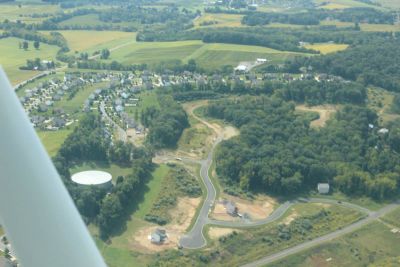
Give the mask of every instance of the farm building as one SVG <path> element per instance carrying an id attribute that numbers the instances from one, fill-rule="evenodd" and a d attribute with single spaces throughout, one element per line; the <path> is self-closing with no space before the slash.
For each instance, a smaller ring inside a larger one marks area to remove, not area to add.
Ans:
<path id="1" fill-rule="evenodd" d="M 106 172 L 100 171 L 85 171 L 83 172 L 75 173 L 71 178 L 72 181 L 82 186 L 96 186 L 104 188 L 111 188 L 112 186 L 112 175 Z"/>
<path id="2" fill-rule="evenodd" d="M 318 184 L 317 188 L 319 193 L 322 194 L 328 194 L 330 190 L 330 187 L 328 183 L 318 183 Z"/>
<path id="3" fill-rule="evenodd" d="M 248 69 L 249 68 L 245 65 L 239 64 L 241 65 L 239 65 L 233 70 L 241 72 L 246 72 Z"/>
<path id="4" fill-rule="evenodd" d="M 266 63 L 267 61 L 267 59 L 263 58 L 257 58 L 256 62 L 259 63 Z"/>

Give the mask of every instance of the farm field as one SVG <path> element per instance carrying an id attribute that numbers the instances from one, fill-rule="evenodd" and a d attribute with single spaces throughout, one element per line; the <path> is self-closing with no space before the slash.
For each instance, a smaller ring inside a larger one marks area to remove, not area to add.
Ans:
<path id="1" fill-rule="evenodd" d="M 18 38 L 10 37 L 11 38 L 0 39 L 0 65 L 2 65 L 10 80 L 12 84 L 16 84 L 40 73 L 36 71 L 27 71 L 19 70 L 19 67 L 26 65 L 26 60 L 31 59 L 39 58 L 43 60 L 54 60 L 57 52 L 60 49 L 56 46 L 53 46 L 42 43 L 41 42 L 39 50 L 33 49 L 33 42 L 29 42 L 29 49 L 27 50 L 19 49 L 19 43 L 24 40 Z"/>
<path id="2" fill-rule="evenodd" d="M 400 25 L 381 24 L 377 24 L 359 23 L 360 27 L 362 31 L 386 32 L 400 31 Z M 343 22 L 335 20 L 324 20 L 320 22 L 320 25 L 324 26 L 333 25 L 340 28 L 341 27 L 354 27 L 354 23 L 348 22 Z"/>
<path id="3" fill-rule="evenodd" d="M 110 49 L 119 45 L 135 40 L 135 35 L 134 33 L 114 31 L 91 31 L 85 30 L 81 31 L 75 30 L 67 30 L 63 31 L 57 31 L 65 37 L 68 43 L 70 49 L 72 53 L 76 51 L 81 52 L 93 52 L 104 48 L 108 48 Z M 46 30 L 41 33 L 48 33 Z"/>
<path id="4" fill-rule="evenodd" d="M 400 1 L 396 0 L 378 0 L 376 1 L 382 5 L 382 6 L 394 9 L 399 9 L 400 7 Z"/>
<path id="5" fill-rule="evenodd" d="M 331 0 L 327 1 L 321 0 L 315 0 L 313 1 L 317 4 L 324 4 L 319 8 L 330 9 L 342 9 L 356 7 L 367 7 L 381 9 L 383 8 L 377 6 L 364 3 L 360 1 L 352 0 Z"/>
<path id="6" fill-rule="evenodd" d="M 72 129 L 62 129 L 64 130 L 52 131 L 37 131 L 37 133 L 44 146 L 49 154 L 50 158 L 51 157 L 55 156 L 63 143 L 68 136 L 72 131 Z"/>
<path id="7" fill-rule="evenodd" d="M 314 44 L 305 45 L 304 48 L 315 50 L 320 52 L 321 54 L 325 54 L 332 53 L 344 50 L 348 48 L 348 46 L 347 44 L 343 44 L 325 43 L 318 43 Z"/>
<path id="8" fill-rule="evenodd" d="M 282 260 L 266 266 L 273 267 L 284 267 L 295 266 L 299 267 L 336 266 L 352 266 L 356 267 L 361 266 L 400 266 L 400 233 L 392 233 L 390 228 L 383 224 L 375 222 L 368 225 L 355 232 L 330 242 L 294 255 Z"/>
<path id="9" fill-rule="evenodd" d="M 179 60 L 185 62 L 190 59 L 195 59 L 200 66 L 210 68 L 217 68 L 226 65 L 235 65 L 242 61 L 252 61 L 259 57 L 263 57 L 273 61 L 282 62 L 289 56 L 295 55 L 300 53 L 280 51 L 265 47 L 241 45 L 225 44 L 214 43 L 212 44 L 207 44 L 200 41 L 179 41 L 175 42 L 138 42 L 112 52 L 109 61 L 116 60 L 126 64 L 138 64 L 145 63 L 150 65 L 160 62 Z"/>
<path id="10" fill-rule="evenodd" d="M 38 23 L 48 18 L 34 18 L 27 16 L 30 14 L 44 14 L 42 13 L 50 14 L 54 14 L 60 10 L 59 5 L 48 5 L 36 3 L 34 4 L 27 4 L 23 3 L 20 8 L 17 4 L 12 4 L 9 3 L 5 4 L 0 4 L 0 21 L 7 19 L 11 21 L 19 20 L 23 22 L 28 24 L 33 23 Z"/>
<path id="11" fill-rule="evenodd" d="M 241 20 L 243 17 L 243 15 L 229 14 L 222 14 L 204 13 L 200 18 L 195 21 L 195 25 L 196 27 L 242 27 Z M 208 25 L 204 25 L 202 26 L 201 23 L 208 22 L 209 22 L 212 21 L 217 22 L 217 24 Z"/>

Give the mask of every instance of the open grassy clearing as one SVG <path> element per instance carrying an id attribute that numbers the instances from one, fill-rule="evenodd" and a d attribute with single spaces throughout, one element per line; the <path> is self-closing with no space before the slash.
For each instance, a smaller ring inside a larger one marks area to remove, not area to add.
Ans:
<path id="1" fill-rule="evenodd" d="M 38 74 L 40 72 L 34 71 L 27 71 L 19 70 L 19 67 L 24 66 L 29 58 L 30 59 L 40 58 L 43 60 L 54 60 L 59 49 L 57 46 L 51 46 L 43 43 L 42 42 L 38 51 L 33 46 L 33 42 L 29 42 L 29 50 L 19 49 L 19 43 L 24 40 L 11 37 L 10 38 L 0 39 L 0 65 L 2 65 L 9 78 L 14 85 Z"/>
<path id="2" fill-rule="evenodd" d="M 305 45 L 305 48 L 314 50 L 318 51 L 322 54 L 334 53 L 335 52 L 342 51 L 348 48 L 348 46 L 347 44 L 343 44 L 325 43 L 314 43 L 316 44 L 311 44 Z"/>
<path id="3" fill-rule="evenodd" d="M 159 108 L 159 103 L 157 97 L 158 99 L 156 92 L 152 91 L 143 91 L 136 95 L 135 96 L 140 99 L 136 107 L 125 107 L 125 111 L 130 115 L 133 116 L 137 113 L 140 121 L 140 114 L 146 109 L 152 107 Z"/>
<path id="4" fill-rule="evenodd" d="M 400 208 L 397 208 L 397 209 L 388 214 L 382 218 L 382 220 L 394 226 L 400 227 Z"/>
<path id="5" fill-rule="evenodd" d="M 63 130 L 53 131 L 37 131 L 37 133 L 42 143 L 51 157 L 55 156 L 65 140 L 72 131 L 72 129 L 61 129 Z"/>
<path id="6" fill-rule="evenodd" d="M 231 14 L 221 14 L 205 13 L 199 18 L 195 21 L 195 26 L 198 27 L 242 27 L 241 21 L 243 17 L 243 15 Z M 201 25 L 201 24 L 206 22 L 216 22 L 218 23 L 205 26 L 207 25 Z"/>
<path id="7" fill-rule="evenodd" d="M 359 25 L 362 31 L 383 32 L 396 32 L 400 31 L 400 25 L 380 24 L 379 24 L 360 23 Z M 354 23 L 350 22 L 345 22 L 334 20 L 324 20 L 320 22 L 320 25 L 325 26 L 331 26 L 331 25 L 335 26 L 339 28 L 346 27 L 354 27 Z"/>
<path id="8" fill-rule="evenodd" d="M 102 162 L 83 162 L 85 163 L 78 164 L 73 167 L 70 172 L 72 174 L 83 171 L 94 170 L 98 170 L 107 172 L 111 174 L 114 181 L 116 180 L 118 176 L 126 176 L 131 174 L 133 169 L 129 166 L 119 166 L 115 164 L 110 164 Z"/>
<path id="9" fill-rule="evenodd" d="M 81 52 L 93 52 L 100 49 L 104 48 L 108 48 L 110 49 L 119 45 L 135 40 L 135 33 L 124 32 L 116 31 L 91 31 L 85 30 L 81 31 L 75 30 L 67 30 L 63 31 L 57 31 L 65 37 L 68 43 L 70 49 L 72 53 L 76 51 Z M 50 32 L 43 31 L 45 34 Z"/>
<path id="10" fill-rule="evenodd" d="M 296 107 L 296 111 L 303 112 L 314 112 L 318 114 L 318 119 L 312 120 L 310 124 L 311 127 L 317 128 L 325 126 L 326 123 L 336 111 L 337 107 L 333 105 L 325 105 L 309 107 L 305 105 L 299 105 L 297 106 Z"/>
<path id="11" fill-rule="evenodd" d="M 379 88 L 368 88 L 368 107 L 376 111 L 379 117 L 380 122 L 385 124 L 386 123 L 392 120 L 396 119 L 400 117 L 400 115 L 392 113 L 391 108 L 393 101 L 394 97 L 393 93 L 383 89 Z"/>
<path id="12" fill-rule="evenodd" d="M 95 91 L 96 89 L 104 87 L 109 83 L 106 82 L 105 82 L 93 85 L 86 85 L 76 93 L 74 97 L 72 99 L 68 99 L 67 95 L 62 98 L 61 101 L 55 102 L 54 105 L 55 108 L 61 108 L 66 112 L 71 114 L 75 113 L 79 113 L 82 110 L 84 102 L 88 99 L 89 95 Z"/>
<path id="13" fill-rule="evenodd" d="M 185 62 L 190 59 L 195 59 L 199 65 L 210 69 L 220 67 L 224 65 L 235 65 L 242 61 L 252 61 L 259 57 L 263 57 L 275 62 L 283 62 L 288 57 L 302 54 L 298 53 L 280 51 L 265 47 L 215 43 L 211 44 L 207 44 L 200 41 L 179 41 L 175 42 L 138 42 L 112 52 L 109 61 L 116 60 L 125 64 L 139 64 L 141 63 L 152 64 L 169 61 L 178 60 Z"/>
<path id="14" fill-rule="evenodd" d="M 159 165 L 153 173 L 152 176 L 153 177 L 146 185 L 147 190 L 144 195 L 143 201 L 139 204 L 137 209 L 133 215 L 133 216 L 137 218 L 144 219 L 145 215 L 149 212 L 153 204 L 157 197 L 160 193 L 162 187 L 163 181 L 167 174 L 170 169 L 167 165 L 161 164 L 163 165 Z"/>
<path id="15" fill-rule="evenodd" d="M 292 266 L 304 267 L 335 266 L 352 266 L 356 267 L 361 266 L 400 266 L 400 233 L 393 234 L 388 227 L 381 223 L 372 223 L 357 231 L 340 238 L 319 246 L 291 256 L 287 258 L 267 266 L 281 267 Z"/>

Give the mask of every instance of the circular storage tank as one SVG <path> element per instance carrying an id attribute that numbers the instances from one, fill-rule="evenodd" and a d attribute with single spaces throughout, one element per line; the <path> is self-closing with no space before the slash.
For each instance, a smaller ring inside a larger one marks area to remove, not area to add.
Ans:
<path id="1" fill-rule="evenodd" d="M 71 180 L 76 183 L 83 186 L 96 186 L 108 188 L 112 187 L 112 175 L 106 172 L 100 171 L 85 171 L 77 173 L 76 173 L 71 176 Z"/>

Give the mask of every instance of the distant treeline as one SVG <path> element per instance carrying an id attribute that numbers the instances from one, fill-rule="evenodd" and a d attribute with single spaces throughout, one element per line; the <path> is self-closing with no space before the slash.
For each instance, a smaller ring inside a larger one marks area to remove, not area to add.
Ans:
<path id="1" fill-rule="evenodd" d="M 400 92 L 400 54 L 398 50 L 400 46 L 400 40 L 389 38 L 385 40 L 358 45 L 337 53 L 308 59 L 302 58 L 297 58 L 289 63 L 288 65 L 298 69 L 299 66 L 312 66 L 315 70 L 336 75 L 351 80 L 355 80 L 365 85 L 372 85 L 381 87 L 393 91 Z"/>
<path id="2" fill-rule="evenodd" d="M 242 24 L 251 26 L 260 25 L 265 25 L 271 23 L 279 23 L 303 25 L 319 25 L 320 21 L 328 19 L 333 20 L 337 20 L 342 22 L 346 22 L 361 23 L 359 22 L 374 24 L 394 24 L 394 14 L 390 12 L 385 12 L 379 11 L 373 8 L 350 8 L 346 9 L 333 11 L 321 9 L 311 9 L 306 12 L 292 13 L 276 13 L 254 12 L 250 12 L 245 15 L 242 20 Z"/>

